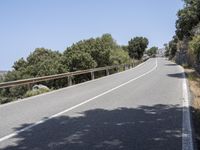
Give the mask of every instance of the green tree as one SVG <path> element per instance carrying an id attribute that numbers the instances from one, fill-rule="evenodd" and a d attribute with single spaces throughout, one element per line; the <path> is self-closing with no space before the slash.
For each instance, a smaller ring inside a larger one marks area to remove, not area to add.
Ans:
<path id="1" fill-rule="evenodd" d="M 132 62 L 131 61 L 130 56 L 129 58 L 128 52 L 125 51 L 121 49 L 115 49 L 117 50 L 112 50 L 111 53 L 110 60 L 113 65 L 116 64 L 124 64 Z"/>
<path id="2" fill-rule="evenodd" d="M 192 40 L 191 42 L 190 40 L 189 47 L 189 48 L 192 53 L 197 61 L 200 63 L 200 35 L 196 36 L 194 36 Z"/>
<path id="3" fill-rule="evenodd" d="M 97 66 L 95 67 L 100 67 L 112 65 L 113 63 L 114 62 L 110 59 L 114 57 L 111 56 L 115 54 L 115 50 L 117 53 L 119 49 L 123 50 L 121 48 L 112 37 L 110 34 L 105 34 L 100 37 L 95 38 L 91 38 L 87 40 L 83 40 L 76 43 L 66 49 L 66 51 L 64 51 L 64 56 L 67 56 L 70 51 L 71 55 L 72 55 L 73 51 L 75 54 L 77 50 L 80 53 L 85 53 L 89 54 L 96 63 Z M 121 55 L 118 55 L 119 57 L 124 57 L 124 55 L 120 56 Z M 65 59 L 66 60 L 65 63 L 68 61 Z M 72 67 L 74 66 L 70 66 L 68 67 Z M 80 66 L 79 69 L 81 69 Z M 124 58 L 120 58 L 122 59 Z M 71 65 L 73 65 L 72 63 Z"/>
<path id="4" fill-rule="evenodd" d="M 58 52 L 43 48 L 36 48 L 34 52 L 29 55 L 26 60 L 22 58 L 15 62 L 13 66 L 13 70 L 8 72 L 4 77 L 4 81 L 11 81 L 33 77 L 43 76 L 48 75 L 57 74 L 65 72 L 68 70 L 67 65 L 64 66 L 61 62 L 61 56 L 63 55 Z M 1 95 L 5 97 L 5 96 L 12 97 L 16 98 L 21 97 L 25 94 L 29 87 L 25 86 L 17 86 L 19 87 L 15 87 L 8 89 L 6 89 L 1 92 Z M 57 87 L 58 85 L 62 85 L 62 83 L 57 81 L 49 81 L 44 83 L 50 87 Z"/>
<path id="5" fill-rule="evenodd" d="M 79 51 L 69 51 L 68 53 L 67 51 L 63 57 L 63 63 L 67 65 L 69 69 L 70 72 L 80 70 L 82 70 L 94 68 L 97 66 L 96 62 L 94 61 L 90 54 L 85 52 Z"/>
<path id="6" fill-rule="evenodd" d="M 175 57 L 177 51 L 178 43 L 179 41 L 177 36 L 173 36 L 173 38 L 168 44 L 164 44 L 165 48 L 165 56 L 168 57 L 170 58 L 168 59 L 173 59 L 171 58 Z"/>
<path id="7" fill-rule="evenodd" d="M 57 51 L 53 51 L 48 49 L 42 48 L 37 48 L 37 49 L 27 57 L 27 61 L 26 74 L 28 74 L 33 77 L 49 75 L 62 73 L 67 71 L 68 70 L 67 65 L 62 64 L 61 62 L 62 54 L 61 54 Z"/>
<path id="8" fill-rule="evenodd" d="M 164 44 L 165 50 L 165 57 L 169 57 L 170 53 L 169 55 L 170 52 L 169 51 L 169 45 L 168 44 Z"/>
<path id="9" fill-rule="evenodd" d="M 128 46 L 126 45 L 122 45 L 121 48 L 122 49 L 127 52 L 128 52 Z"/>
<path id="10" fill-rule="evenodd" d="M 157 54 L 158 48 L 159 47 L 154 47 L 156 46 L 152 47 L 149 49 L 148 49 L 146 53 L 150 56 Z"/>
<path id="11" fill-rule="evenodd" d="M 176 29 L 176 34 L 180 40 L 183 40 L 183 38 L 191 38 L 192 34 L 192 29 L 199 23 L 200 19 L 200 1 L 198 0 L 184 0 L 185 4 L 185 7 L 183 9 L 179 10 L 177 16 L 178 16 L 178 20 L 176 21 L 176 25 L 177 31 Z"/>
<path id="12" fill-rule="evenodd" d="M 138 59 L 138 60 L 142 58 L 143 55 L 146 48 L 147 48 L 148 44 L 149 43 L 147 38 L 143 37 L 136 37 L 132 39 L 128 42 L 128 49 L 129 55 L 131 58 Z"/>

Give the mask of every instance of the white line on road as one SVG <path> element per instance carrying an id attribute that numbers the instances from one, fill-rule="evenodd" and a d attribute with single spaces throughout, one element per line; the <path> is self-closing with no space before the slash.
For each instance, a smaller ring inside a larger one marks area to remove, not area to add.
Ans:
<path id="1" fill-rule="evenodd" d="M 185 72 L 184 74 L 184 70 L 181 66 L 181 68 L 183 71 L 182 89 L 183 91 L 183 104 L 182 102 L 183 108 L 183 115 L 182 120 L 183 118 L 182 123 L 183 123 L 182 128 L 182 150 L 192 150 L 194 149 L 193 146 L 192 130 L 191 126 L 190 109 L 189 107 L 190 105 L 188 93 L 188 87 Z"/>
<path id="2" fill-rule="evenodd" d="M 157 59 L 156 57 L 155 65 L 152 69 L 145 73 L 124 83 L 118 86 L 100 94 L 81 103 L 78 104 L 63 111 L 53 115 L 47 118 L 37 122 L 31 125 L 17 131 L 1 138 L 0 137 L 0 142 L 2 142 L 6 140 L 15 136 L 20 133 L 28 130 L 33 127 L 38 125 L 44 123 L 44 122 L 59 116 L 78 107 L 79 107 L 94 100 L 95 99 L 107 94 L 113 91 L 134 81 L 150 73 L 156 69 L 158 65 L 157 60 Z"/>

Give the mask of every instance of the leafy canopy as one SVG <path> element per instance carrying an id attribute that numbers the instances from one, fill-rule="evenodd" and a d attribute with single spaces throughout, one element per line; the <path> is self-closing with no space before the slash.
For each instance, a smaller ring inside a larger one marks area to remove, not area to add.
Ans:
<path id="1" fill-rule="evenodd" d="M 193 37 L 192 30 L 200 21 L 200 1 L 198 0 L 184 0 L 185 4 L 185 7 L 183 9 L 179 10 L 177 16 L 178 16 L 178 20 L 176 22 L 176 34 L 180 40 L 183 40 L 183 38 L 191 38 L 192 35 Z"/>
<path id="2" fill-rule="evenodd" d="M 195 55 L 197 61 L 200 63 L 200 35 L 196 36 L 194 36 L 192 40 L 191 42 L 190 40 L 189 47 L 189 48 L 193 55 Z"/>
<path id="3" fill-rule="evenodd" d="M 136 59 L 141 59 L 143 55 L 145 50 L 147 47 L 149 43 L 147 38 L 143 37 L 136 37 L 132 39 L 128 42 L 128 52 L 130 57 Z"/>
<path id="4" fill-rule="evenodd" d="M 150 56 L 155 55 L 157 53 L 158 49 L 158 47 L 154 47 L 156 46 L 152 47 L 149 49 L 148 49 L 146 53 Z"/>

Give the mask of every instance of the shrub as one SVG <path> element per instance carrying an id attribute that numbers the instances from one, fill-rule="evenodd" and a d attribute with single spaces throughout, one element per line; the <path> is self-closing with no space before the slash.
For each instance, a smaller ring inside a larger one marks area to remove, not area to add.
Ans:
<path id="1" fill-rule="evenodd" d="M 192 53 L 198 62 L 200 62 L 200 35 L 196 36 L 194 36 L 192 40 L 189 44 L 189 48 L 191 54 Z"/>
<path id="2" fill-rule="evenodd" d="M 30 90 L 26 92 L 25 97 L 29 97 L 37 95 L 51 91 L 50 89 L 44 88 L 39 88 L 41 89 L 36 89 Z"/>

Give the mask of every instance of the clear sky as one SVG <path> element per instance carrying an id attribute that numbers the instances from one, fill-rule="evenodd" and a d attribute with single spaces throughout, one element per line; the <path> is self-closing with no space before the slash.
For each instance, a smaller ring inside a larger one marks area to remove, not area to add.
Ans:
<path id="1" fill-rule="evenodd" d="M 162 47 L 164 43 L 168 42 L 174 34 L 175 30 L 176 12 L 184 6 L 181 0 L 0 0 L 0 70 L 10 70 L 14 62 L 21 57 L 27 57 L 36 47 L 43 47 L 55 50 L 63 51 L 73 43 L 83 39 L 100 36 L 105 33 L 110 33 L 119 44 L 125 45 L 132 37 L 139 36 L 144 36 L 148 38 L 151 46 L 155 46 Z"/>

